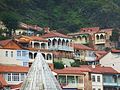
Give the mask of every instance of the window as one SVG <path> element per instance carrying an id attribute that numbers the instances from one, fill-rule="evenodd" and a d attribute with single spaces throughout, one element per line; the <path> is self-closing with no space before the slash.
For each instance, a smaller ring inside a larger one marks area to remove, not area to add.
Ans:
<path id="1" fill-rule="evenodd" d="M 11 57 L 13 57 L 13 51 L 11 51 Z"/>
<path id="2" fill-rule="evenodd" d="M 23 62 L 23 66 L 28 66 L 28 62 Z"/>
<path id="3" fill-rule="evenodd" d="M 100 76 L 97 76 L 97 82 L 100 82 Z"/>
<path id="4" fill-rule="evenodd" d="M 19 81 L 19 73 L 12 73 L 12 81 Z"/>
<path id="5" fill-rule="evenodd" d="M 92 79 L 92 81 L 95 82 L 95 76 L 93 74 Z"/>
<path id="6" fill-rule="evenodd" d="M 25 74 L 23 73 L 21 73 L 21 81 L 23 81 L 25 77 Z"/>
<path id="7" fill-rule="evenodd" d="M 21 56 L 21 51 L 17 51 L 17 56 Z"/>
<path id="8" fill-rule="evenodd" d="M 8 79 L 6 80 L 11 81 L 11 73 L 8 73 Z"/>
<path id="9" fill-rule="evenodd" d="M 26 56 L 27 54 L 27 52 L 26 51 L 22 51 L 22 56 Z"/>
<path id="10" fill-rule="evenodd" d="M 74 76 L 67 76 L 67 83 L 75 83 L 75 79 Z"/>
<path id="11" fill-rule="evenodd" d="M 8 52 L 7 50 L 5 55 L 6 55 L 7 58 L 8 56 Z"/>

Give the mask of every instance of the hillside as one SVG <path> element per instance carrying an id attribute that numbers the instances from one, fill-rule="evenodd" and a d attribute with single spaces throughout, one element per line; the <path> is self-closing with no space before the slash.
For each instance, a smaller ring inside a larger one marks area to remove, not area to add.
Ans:
<path id="1" fill-rule="evenodd" d="M 25 23 L 32 24 L 36 24 L 42 27 L 44 26 L 48 26 L 54 29 L 58 29 L 61 32 L 65 33 L 78 31 L 80 27 L 98 26 L 102 27 L 100 28 L 113 27 L 118 27 L 119 29 L 120 19 L 120 0 L 0 0 L 0 17 L 3 15 L 1 14 L 5 12 L 9 13 L 14 12 L 19 19 L 21 21 Z"/>

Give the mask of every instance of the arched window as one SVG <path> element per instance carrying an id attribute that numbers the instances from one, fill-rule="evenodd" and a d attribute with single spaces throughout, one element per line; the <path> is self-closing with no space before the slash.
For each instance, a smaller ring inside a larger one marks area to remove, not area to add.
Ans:
<path id="1" fill-rule="evenodd" d="M 40 47 L 39 43 L 35 42 L 34 45 L 35 48 L 40 48 Z"/>
<path id="2" fill-rule="evenodd" d="M 47 60 L 51 60 L 52 58 L 51 54 L 47 54 Z"/>
<path id="3" fill-rule="evenodd" d="M 36 57 L 37 53 L 34 53 L 34 59 Z"/>
<path id="4" fill-rule="evenodd" d="M 58 45 L 62 44 L 61 43 L 61 39 L 58 39 Z"/>
<path id="5" fill-rule="evenodd" d="M 51 44 L 51 40 L 49 38 L 48 42 L 48 46 L 52 45 Z"/>
<path id="6" fill-rule="evenodd" d="M 102 33 L 100 36 L 100 39 L 104 39 L 104 37 Z"/>
<path id="7" fill-rule="evenodd" d="M 46 45 L 45 43 L 41 43 L 41 49 L 45 49 Z"/>
<path id="8" fill-rule="evenodd" d="M 86 36 L 82 36 L 82 40 L 87 41 L 87 37 Z"/>
<path id="9" fill-rule="evenodd" d="M 29 52 L 29 58 L 32 59 L 33 59 L 33 53 Z"/>
<path id="10" fill-rule="evenodd" d="M 52 44 L 54 47 L 57 41 L 56 39 L 53 39 Z"/>
<path id="11" fill-rule="evenodd" d="M 62 45 L 65 45 L 65 40 L 63 38 L 62 43 Z"/>
<path id="12" fill-rule="evenodd" d="M 68 46 L 69 45 L 69 41 L 67 39 L 66 41 L 66 46 Z"/>
<path id="13" fill-rule="evenodd" d="M 96 39 L 99 40 L 99 35 L 96 35 Z"/>

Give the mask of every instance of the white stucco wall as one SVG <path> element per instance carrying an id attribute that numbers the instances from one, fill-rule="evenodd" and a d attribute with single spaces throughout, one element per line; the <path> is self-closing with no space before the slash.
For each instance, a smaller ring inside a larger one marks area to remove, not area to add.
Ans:
<path id="1" fill-rule="evenodd" d="M 16 50 L 2 49 L 0 49 L 0 64 L 10 64 L 23 65 L 23 62 L 18 60 L 16 60 Z M 6 51 L 8 51 L 8 57 L 6 57 Z M 11 52 L 13 52 L 13 57 L 11 57 Z"/>
<path id="2" fill-rule="evenodd" d="M 100 60 L 100 64 L 103 66 L 107 66 L 111 67 L 120 72 L 120 53 L 112 53 L 110 52 L 102 58 Z"/>
<path id="3" fill-rule="evenodd" d="M 102 74 L 95 74 L 91 74 L 91 78 L 93 75 L 95 76 L 95 82 L 92 81 L 92 89 L 95 88 L 95 90 L 100 90 L 98 89 L 103 90 L 103 82 L 102 84 L 103 80 Z M 100 82 L 97 81 L 97 76 L 100 76 Z"/>

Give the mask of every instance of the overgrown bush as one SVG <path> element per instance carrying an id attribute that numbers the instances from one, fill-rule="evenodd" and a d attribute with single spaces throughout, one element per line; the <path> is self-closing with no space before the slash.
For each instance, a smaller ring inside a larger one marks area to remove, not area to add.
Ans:
<path id="1" fill-rule="evenodd" d="M 57 69 L 63 69 L 64 67 L 64 66 L 63 62 L 54 62 L 54 68 Z"/>

